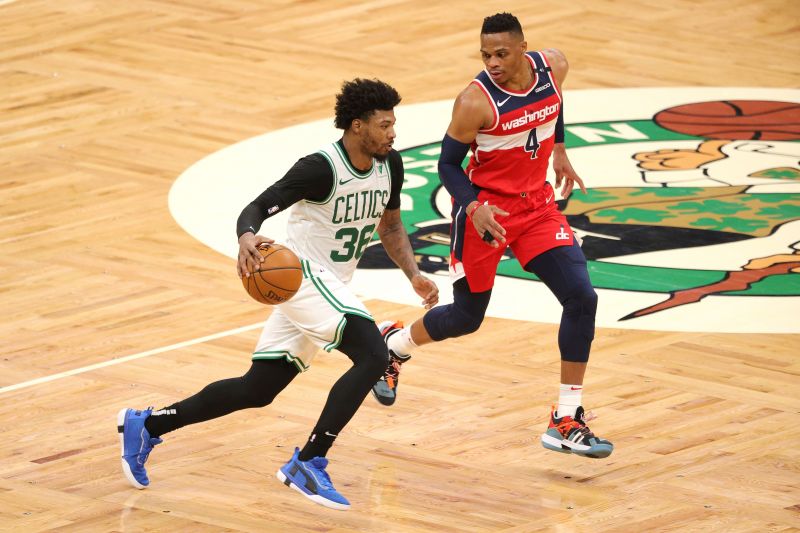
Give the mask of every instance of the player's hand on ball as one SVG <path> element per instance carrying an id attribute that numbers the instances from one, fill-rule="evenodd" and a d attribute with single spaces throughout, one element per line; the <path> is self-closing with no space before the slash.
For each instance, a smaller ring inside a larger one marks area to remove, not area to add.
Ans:
<path id="1" fill-rule="evenodd" d="M 274 242 L 268 243 L 264 242 L 255 249 L 262 257 L 254 270 L 248 272 L 248 274 L 240 278 L 246 292 L 257 302 L 268 305 L 278 305 L 287 302 L 299 291 L 303 281 L 302 264 L 294 251 L 280 244 Z"/>
<path id="2" fill-rule="evenodd" d="M 438 303 L 439 297 L 439 291 L 437 285 L 428 278 L 420 274 L 416 274 L 411 279 L 412 286 L 418 295 L 423 298 L 422 304 L 426 309 L 430 309 Z"/>
<path id="3" fill-rule="evenodd" d="M 240 278 L 243 276 L 249 277 L 251 272 L 256 271 L 263 260 L 263 256 L 259 253 L 258 248 L 261 244 L 270 244 L 276 242 L 272 239 L 268 238 L 248 232 L 242 235 L 239 239 L 239 249 L 237 267 L 237 273 Z"/>

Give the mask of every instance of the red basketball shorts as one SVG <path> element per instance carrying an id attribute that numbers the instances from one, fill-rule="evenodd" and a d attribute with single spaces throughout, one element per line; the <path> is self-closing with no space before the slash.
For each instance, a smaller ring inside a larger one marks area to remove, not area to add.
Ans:
<path id="1" fill-rule="evenodd" d="M 472 222 L 467 216 L 464 208 L 456 206 L 450 231 L 451 243 L 450 271 L 452 282 L 466 276 L 471 292 L 483 292 L 492 288 L 498 264 L 508 246 L 523 267 L 533 258 L 546 251 L 559 246 L 572 246 L 574 237 L 566 218 L 556 206 L 554 190 L 548 182 L 536 192 L 516 195 L 499 195 L 486 190 L 479 191 L 478 201 L 495 205 L 508 212 L 510 216 L 495 215 L 495 218 L 506 231 L 506 245 L 493 248 L 479 235 Z"/>

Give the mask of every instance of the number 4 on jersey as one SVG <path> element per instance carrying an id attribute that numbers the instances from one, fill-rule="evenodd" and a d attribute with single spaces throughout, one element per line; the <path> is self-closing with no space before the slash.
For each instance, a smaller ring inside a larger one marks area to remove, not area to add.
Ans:
<path id="1" fill-rule="evenodd" d="M 526 152 L 531 152 L 531 159 L 536 159 L 538 150 L 541 144 L 538 141 L 536 133 L 536 128 L 532 128 L 525 144 L 524 148 Z"/>

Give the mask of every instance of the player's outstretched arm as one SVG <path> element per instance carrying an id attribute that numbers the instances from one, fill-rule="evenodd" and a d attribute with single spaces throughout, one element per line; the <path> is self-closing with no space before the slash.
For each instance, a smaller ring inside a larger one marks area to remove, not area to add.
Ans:
<path id="1" fill-rule="evenodd" d="M 377 230 L 382 243 L 387 253 L 392 260 L 404 273 L 410 281 L 416 293 L 423 298 L 422 304 L 427 310 L 438 303 L 438 288 L 435 283 L 420 273 L 407 233 L 403 225 L 400 215 L 400 209 L 386 209 L 383 214 Z"/>

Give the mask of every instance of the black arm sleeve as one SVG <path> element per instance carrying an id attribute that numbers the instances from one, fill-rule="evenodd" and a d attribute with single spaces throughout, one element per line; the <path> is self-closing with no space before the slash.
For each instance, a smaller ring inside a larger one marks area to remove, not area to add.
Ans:
<path id="1" fill-rule="evenodd" d="M 440 180 L 445 188 L 459 205 L 465 208 L 472 202 L 477 200 L 477 195 L 467 175 L 461 165 L 469 150 L 471 145 L 460 142 L 446 134 L 444 135 L 438 166 Z"/>
<path id="2" fill-rule="evenodd" d="M 395 150 L 391 150 L 388 157 L 388 162 L 391 175 L 391 190 L 389 199 L 386 208 L 389 209 L 396 209 L 400 208 L 400 194 L 404 181 L 404 168 L 402 160 L 402 157 L 399 152 Z"/>
<path id="3" fill-rule="evenodd" d="M 300 200 L 322 201 L 327 198 L 334 186 L 333 170 L 325 158 L 319 152 L 302 158 L 278 181 L 269 187 L 243 209 L 237 221 L 237 238 L 248 232 L 256 233 L 265 219 L 289 207 Z"/>
<path id="4" fill-rule="evenodd" d="M 564 143 L 564 123 L 563 100 L 560 107 L 555 130 L 555 134 L 554 143 Z"/>

